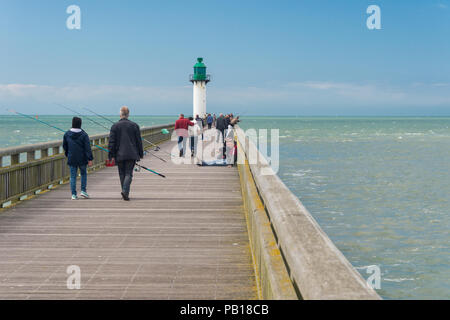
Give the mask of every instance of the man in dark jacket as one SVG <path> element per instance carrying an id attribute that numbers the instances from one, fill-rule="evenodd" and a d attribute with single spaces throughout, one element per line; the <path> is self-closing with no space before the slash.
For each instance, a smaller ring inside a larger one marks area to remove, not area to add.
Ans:
<path id="1" fill-rule="evenodd" d="M 222 142 L 224 142 L 224 130 L 227 129 L 227 125 L 226 120 L 221 112 L 220 114 L 216 121 L 217 137 L 216 141 L 219 142 L 219 141 L 220 136 L 222 138 Z"/>
<path id="2" fill-rule="evenodd" d="M 81 181 L 81 196 L 85 198 L 90 198 L 86 191 L 87 183 L 87 170 L 86 165 L 92 166 L 92 162 L 93 158 L 90 143 L 89 137 L 86 132 L 81 129 L 82 119 L 75 116 L 72 120 L 72 128 L 64 134 L 63 143 L 63 148 L 68 159 L 67 163 L 70 168 L 70 181 L 72 196 L 72 200 L 78 199 L 76 189 L 76 183 L 78 168 L 80 169 Z"/>
<path id="3" fill-rule="evenodd" d="M 129 200 L 130 185 L 131 185 L 134 167 L 137 161 L 144 157 L 143 151 L 142 140 L 139 126 L 128 119 L 129 111 L 128 107 L 124 106 L 120 110 L 120 120 L 111 127 L 109 141 L 109 159 L 114 159 L 117 163 L 122 190 L 121 194 L 123 199 L 127 201 Z"/>

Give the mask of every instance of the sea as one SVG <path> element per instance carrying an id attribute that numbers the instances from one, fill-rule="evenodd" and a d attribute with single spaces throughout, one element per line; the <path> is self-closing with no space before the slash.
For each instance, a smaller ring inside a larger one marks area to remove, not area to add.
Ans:
<path id="1" fill-rule="evenodd" d="M 381 278 L 378 294 L 385 299 L 450 299 L 450 117 L 260 117 L 242 116 L 240 126 L 244 129 L 279 129 L 279 177 L 302 202 L 335 244 L 366 280 L 370 275 L 368 266 L 379 266 Z M 31 120 L 12 115 L 0 116 L 0 148 L 61 139 L 63 133 Z M 176 120 L 177 116 L 136 116 L 131 118 L 142 126 L 171 123 Z M 70 128 L 71 116 L 39 116 L 39 120 L 45 121 L 65 130 Z M 105 129 L 84 118 L 83 127 L 89 134 L 104 133 Z M 94 119 L 107 127 L 111 124 L 100 118 Z M 117 120 L 116 116 L 107 116 L 112 120 Z"/>

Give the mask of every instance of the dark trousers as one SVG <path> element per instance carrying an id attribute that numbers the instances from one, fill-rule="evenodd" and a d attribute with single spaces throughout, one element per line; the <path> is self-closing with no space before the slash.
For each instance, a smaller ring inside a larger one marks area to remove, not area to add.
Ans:
<path id="1" fill-rule="evenodd" d="M 180 151 L 180 156 L 183 156 L 186 151 L 187 137 L 179 136 L 178 139 L 178 147 Z"/>
<path id="2" fill-rule="evenodd" d="M 220 137 L 221 138 L 223 143 L 225 141 L 224 138 L 224 129 L 217 129 L 217 135 L 216 142 L 219 142 Z"/>
<path id="3" fill-rule="evenodd" d="M 190 142 L 191 154 L 193 154 L 195 157 L 197 153 L 198 140 L 198 136 L 191 136 L 190 138 Z"/>
<path id="4" fill-rule="evenodd" d="M 208 123 L 208 129 L 211 129 L 212 123 Z"/>
<path id="5" fill-rule="evenodd" d="M 130 187 L 132 180 L 134 167 L 136 162 L 135 160 L 127 160 L 123 161 L 117 162 L 122 190 L 123 193 L 128 196 L 130 191 Z"/>

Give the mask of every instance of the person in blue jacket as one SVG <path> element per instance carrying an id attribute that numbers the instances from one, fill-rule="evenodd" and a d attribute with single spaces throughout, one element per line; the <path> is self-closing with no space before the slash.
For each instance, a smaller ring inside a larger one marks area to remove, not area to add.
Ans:
<path id="1" fill-rule="evenodd" d="M 86 190 L 87 186 L 87 165 L 92 166 L 93 157 L 88 134 L 83 130 L 81 129 L 82 119 L 75 116 L 72 120 L 72 128 L 64 134 L 63 143 L 63 147 L 67 159 L 67 163 L 70 168 L 70 181 L 72 196 L 72 200 L 77 200 L 76 181 L 78 169 L 80 170 L 81 180 L 81 196 L 85 198 L 90 198 Z"/>
<path id="2" fill-rule="evenodd" d="M 211 127 L 214 121 L 212 116 L 210 115 L 212 114 L 208 114 L 206 121 L 208 126 L 208 129 L 211 129 Z"/>

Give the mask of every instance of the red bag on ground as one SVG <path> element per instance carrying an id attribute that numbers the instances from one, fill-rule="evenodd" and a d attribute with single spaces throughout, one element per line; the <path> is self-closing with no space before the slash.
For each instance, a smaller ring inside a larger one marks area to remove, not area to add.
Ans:
<path id="1" fill-rule="evenodd" d="M 105 166 L 108 167 L 114 167 L 115 165 L 115 161 L 114 159 L 110 160 L 107 159 L 105 162 Z"/>

